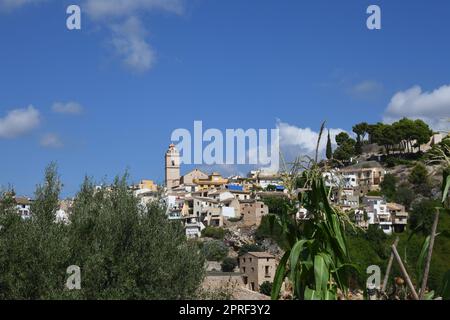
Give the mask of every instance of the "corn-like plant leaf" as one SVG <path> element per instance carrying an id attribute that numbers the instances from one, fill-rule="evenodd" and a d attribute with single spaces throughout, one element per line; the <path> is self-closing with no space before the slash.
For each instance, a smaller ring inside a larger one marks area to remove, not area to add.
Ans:
<path id="1" fill-rule="evenodd" d="M 341 232 L 341 226 L 336 215 L 332 215 L 331 218 L 332 225 L 335 236 L 336 239 L 342 252 L 346 257 L 347 255 L 347 249 L 346 244 Z"/>
<path id="2" fill-rule="evenodd" d="M 279 296 L 281 288 L 281 287 L 286 276 L 286 264 L 288 260 L 290 255 L 290 251 L 287 251 L 283 256 L 277 268 L 273 283 L 271 295 L 271 299 L 273 300 L 277 300 Z"/>
<path id="3" fill-rule="evenodd" d="M 305 244 L 313 242 L 310 240 L 299 240 L 293 247 L 291 251 L 290 258 L 290 266 L 291 274 L 293 275 L 297 267 L 300 256 L 302 251 L 303 251 L 304 247 Z"/>
<path id="4" fill-rule="evenodd" d="M 324 300 L 336 300 L 337 296 L 337 294 L 335 290 L 327 290 L 326 292 L 325 290 L 324 296 Z"/>
<path id="5" fill-rule="evenodd" d="M 426 258 L 430 243 L 430 236 L 428 236 L 424 241 L 424 242 L 422 246 L 421 252 L 418 259 L 416 268 L 417 270 L 417 277 L 421 283 L 423 275 L 423 270 L 425 259 Z"/>
<path id="6" fill-rule="evenodd" d="M 427 293 L 424 295 L 424 300 L 433 300 L 435 293 L 436 292 L 432 291 Z"/>
<path id="7" fill-rule="evenodd" d="M 321 300 L 321 294 L 319 291 L 311 289 L 308 287 L 306 287 L 305 290 L 304 295 L 304 299 L 307 300 Z"/>
<path id="8" fill-rule="evenodd" d="M 442 203 L 444 203 L 448 195 L 450 187 L 450 174 L 448 175 L 447 175 L 446 179 L 444 179 L 442 191 Z"/>
<path id="9" fill-rule="evenodd" d="M 314 270 L 315 282 L 316 290 L 324 292 L 328 289 L 327 288 L 329 277 L 329 269 L 323 256 L 319 254 L 315 256 L 314 261 Z"/>
<path id="10" fill-rule="evenodd" d="M 450 269 L 444 274 L 443 281 L 443 282 L 439 291 L 441 296 L 442 296 L 442 299 L 446 300 L 450 300 Z"/>

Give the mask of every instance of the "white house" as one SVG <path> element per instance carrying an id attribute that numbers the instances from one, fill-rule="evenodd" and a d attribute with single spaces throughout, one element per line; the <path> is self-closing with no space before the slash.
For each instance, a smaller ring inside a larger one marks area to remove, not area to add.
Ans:
<path id="1" fill-rule="evenodd" d="M 383 231 L 384 232 L 389 235 L 393 233 L 393 226 L 390 211 L 389 213 L 388 207 L 386 201 L 382 197 L 374 196 L 366 196 L 362 198 L 367 212 L 369 224 L 378 224 Z"/>
<path id="2" fill-rule="evenodd" d="M 31 207 L 32 201 L 30 198 L 20 197 L 16 197 L 15 200 L 16 204 L 16 208 L 19 214 L 22 218 L 22 219 L 26 219 L 31 218 Z"/>

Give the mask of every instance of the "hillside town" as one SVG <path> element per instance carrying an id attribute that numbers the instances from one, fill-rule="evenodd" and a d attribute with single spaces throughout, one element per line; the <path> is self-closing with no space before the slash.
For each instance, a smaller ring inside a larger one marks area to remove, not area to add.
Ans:
<path id="1" fill-rule="evenodd" d="M 197 168 L 183 174 L 179 151 L 174 144 L 170 144 L 164 155 L 165 185 L 158 185 L 152 180 L 142 180 L 138 183 L 130 185 L 129 189 L 143 206 L 154 203 L 161 205 L 165 208 L 167 219 L 171 221 L 178 221 L 182 224 L 186 238 L 207 243 L 217 243 L 224 248 L 224 252 L 220 258 L 208 260 L 206 265 L 207 275 L 203 287 L 210 289 L 232 288 L 232 297 L 242 299 L 269 299 L 262 288 L 273 282 L 278 263 L 283 252 L 271 239 L 263 239 L 263 245 L 256 246 L 256 234 L 264 218 L 272 213 L 267 203 L 268 199 L 287 199 L 289 194 L 280 172 L 273 172 L 262 169 L 250 171 L 245 177 L 237 175 L 226 177 L 217 172 L 206 172 Z M 360 155 L 343 165 L 327 167 L 322 174 L 326 186 L 331 191 L 330 198 L 334 206 L 350 217 L 353 224 L 362 230 L 368 230 L 372 225 L 388 236 L 404 233 L 408 226 L 409 214 L 406 205 L 391 201 L 380 192 L 386 176 L 398 173 L 399 166 L 389 168 L 381 163 L 380 147 L 366 142 Z M 31 219 L 33 198 L 16 196 L 15 200 L 18 213 L 23 219 Z M 58 222 L 69 223 L 73 199 L 61 200 L 56 216 Z M 417 147 L 418 152 L 427 152 L 447 138 L 445 133 L 434 133 L 428 142 Z M 310 219 L 309 212 L 304 207 L 298 206 L 295 216 L 298 221 Z M 110 188 L 107 186 L 96 186 L 97 190 Z"/>

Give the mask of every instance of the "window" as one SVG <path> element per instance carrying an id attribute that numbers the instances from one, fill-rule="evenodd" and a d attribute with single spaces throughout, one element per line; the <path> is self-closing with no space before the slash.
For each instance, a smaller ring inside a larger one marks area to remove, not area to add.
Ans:
<path id="1" fill-rule="evenodd" d="M 265 266 L 265 275 L 266 277 L 270 277 L 269 270 L 270 267 L 269 266 Z"/>
<path id="2" fill-rule="evenodd" d="M 246 271 L 246 267 L 243 267 L 242 269 L 244 274 Z"/>
<path id="3" fill-rule="evenodd" d="M 255 271 L 254 267 L 252 267 L 251 270 L 253 273 Z"/>
<path id="4" fill-rule="evenodd" d="M 264 204 L 261 204 L 261 208 L 264 208 Z"/>

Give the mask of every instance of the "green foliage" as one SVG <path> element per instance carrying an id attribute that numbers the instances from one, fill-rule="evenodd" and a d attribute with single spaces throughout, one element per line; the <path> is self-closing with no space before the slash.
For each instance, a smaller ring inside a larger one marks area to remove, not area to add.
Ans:
<path id="1" fill-rule="evenodd" d="M 57 166 L 55 163 L 51 163 L 45 170 L 45 180 L 43 185 L 38 185 L 35 192 L 35 200 L 32 205 L 31 210 L 33 213 L 33 219 L 35 219 L 40 223 L 44 224 L 48 224 L 54 221 L 56 212 L 59 206 L 59 195 L 62 188 L 62 184 L 59 177 L 57 173 Z"/>
<path id="2" fill-rule="evenodd" d="M 428 180 L 428 172 L 426 166 L 422 163 L 420 162 L 416 164 L 408 177 L 408 181 L 413 185 L 417 187 L 418 186 L 422 186 L 423 184 L 427 184 Z"/>
<path id="3" fill-rule="evenodd" d="M 371 190 L 373 191 L 369 191 L 367 194 L 367 196 L 382 196 L 382 193 L 381 192 L 376 190 Z"/>
<path id="4" fill-rule="evenodd" d="M 430 234 L 433 223 L 436 210 L 437 207 L 440 207 L 440 202 L 436 200 L 428 199 L 423 200 L 414 204 L 410 213 L 410 225 L 413 230 L 422 232 L 423 235 L 428 235 Z"/>
<path id="5" fill-rule="evenodd" d="M 269 212 L 269 213 L 279 215 L 281 215 L 287 212 L 288 201 L 287 198 L 283 197 L 273 196 L 268 196 L 270 197 L 265 197 L 263 198 L 263 202 L 268 206 Z"/>
<path id="6" fill-rule="evenodd" d="M 328 160 L 332 159 L 333 155 L 332 146 L 330 135 L 330 132 L 328 131 L 327 141 L 326 150 L 326 156 Z"/>
<path id="7" fill-rule="evenodd" d="M 445 274 L 443 278 L 443 281 L 441 286 L 439 289 L 439 293 L 444 300 L 450 300 L 450 268 Z"/>
<path id="8" fill-rule="evenodd" d="M 450 157 L 450 136 L 446 136 L 440 143 L 436 144 L 434 144 L 430 150 L 426 152 L 425 159 L 430 160 L 437 159 L 435 158 L 440 158 L 443 156 Z"/>
<path id="9" fill-rule="evenodd" d="M 357 135 L 357 141 L 363 142 L 365 138 L 366 134 L 368 134 L 369 127 L 368 123 L 364 122 L 357 124 L 352 128 L 353 132 Z"/>
<path id="10" fill-rule="evenodd" d="M 222 241 L 225 235 L 225 231 L 223 228 L 213 227 L 211 227 L 209 226 L 202 230 L 202 237 L 207 237 L 217 239 Z"/>
<path id="11" fill-rule="evenodd" d="M 237 267 L 238 263 L 236 258 L 227 257 L 222 261 L 221 266 L 221 268 L 223 272 L 233 272 L 236 267 Z"/>
<path id="12" fill-rule="evenodd" d="M 383 267 L 385 263 L 385 253 L 387 250 L 385 240 L 380 240 L 382 241 L 375 246 L 368 238 L 365 232 L 359 230 L 355 232 L 349 231 L 347 235 L 349 253 L 351 261 L 356 265 L 356 270 L 351 270 L 351 280 L 352 288 L 361 288 L 365 289 L 366 281 L 367 279 L 366 268 L 371 265 L 376 265 Z M 378 255 L 382 252 L 382 256 Z"/>
<path id="13" fill-rule="evenodd" d="M 259 287 L 259 289 L 260 293 L 265 295 L 270 296 L 272 291 L 273 283 L 268 281 L 264 281 Z"/>
<path id="14" fill-rule="evenodd" d="M 412 120 L 405 118 L 399 121 L 392 124 L 392 125 L 381 123 L 370 125 L 367 131 L 369 134 L 369 139 L 371 143 L 376 143 L 383 147 L 388 155 L 397 149 L 402 150 L 400 151 L 406 150 L 407 153 L 411 153 L 416 148 L 420 149 L 420 145 L 429 142 L 432 135 L 432 131 L 427 124 L 420 120 Z M 416 144 L 412 144 L 415 140 Z"/>
<path id="15" fill-rule="evenodd" d="M 356 144 L 355 140 L 351 139 L 349 135 L 347 133 L 343 132 L 339 134 L 338 134 L 335 139 L 338 146 L 335 151 L 333 157 L 334 159 L 342 161 L 346 161 L 350 160 L 350 158 L 356 155 L 355 148 L 355 144 Z"/>
<path id="16" fill-rule="evenodd" d="M 405 206 L 406 209 L 409 209 L 416 196 L 415 192 L 406 184 L 402 184 L 397 188 L 396 195 L 396 202 L 397 202 Z"/>
<path id="17" fill-rule="evenodd" d="M 203 245 L 201 251 L 206 259 L 209 261 L 222 261 L 228 254 L 228 247 L 221 241 L 217 240 L 213 240 L 211 241 L 206 241 Z"/>
<path id="18" fill-rule="evenodd" d="M 128 189 L 125 175 L 122 179 L 117 178 L 109 191 L 104 190 L 96 191 L 92 182 L 87 178 L 76 197 L 69 224 L 56 223 L 54 213 L 61 185 L 56 170 L 53 164 L 46 169 L 45 183 L 37 188 L 32 220 L 23 220 L 16 214 L 0 213 L 0 299 L 187 299 L 195 296 L 204 276 L 204 259 L 195 244 L 187 241 L 180 222 L 169 222 L 162 209 L 155 205 L 144 208 L 138 205 L 138 201 Z M 81 290 L 68 291 L 64 286 L 68 277 L 66 270 L 71 264 L 81 267 Z"/>
<path id="19" fill-rule="evenodd" d="M 371 243 L 374 251 L 375 251 L 380 258 L 384 259 L 388 257 L 388 250 L 384 244 L 387 238 L 388 238 L 386 234 L 376 225 L 370 225 L 365 235 L 365 237 L 369 243 Z"/>
<path id="20" fill-rule="evenodd" d="M 386 174 L 383 181 L 382 181 L 380 185 L 381 189 L 381 193 L 387 200 L 391 202 L 396 200 L 396 193 L 397 179 L 394 175 L 390 174 Z"/>
<path id="21" fill-rule="evenodd" d="M 14 189 L 10 188 L 4 191 L 0 191 L 0 215 L 4 215 L 11 214 L 16 212 L 15 205 L 15 194 Z"/>
<path id="22" fill-rule="evenodd" d="M 295 299 L 336 299 L 338 289 L 346 293 L 349 276 L 347 271 L 350 261 L 344 228 L 344 224 L 348 220 L 347 216 L 338 212 L 330 203 L 320 169 L 314 163 L 312 167 L 302 172 L 307 182 L 306 190 L 298 195 L 298 199 L 292 200 L 288 212 L 281 215 L 270 215 L 270 222 L 271 226 L 278 225 L 281 229 L 283 242 L 279 243 L 285 253 L 278 266 L 273 284 L 272 298 L 277 300 L 284 277 L 288 277 L 293 285 Z M 310 216 L 310 220 L 298 221 L 295 216 L 297 205 L 302 206 L 307 209 Z M 299 164 L 296 162 L 293 169 L 283 175 L 283 180 L 294 181 L 298 172 L 295 167 Z"/>

